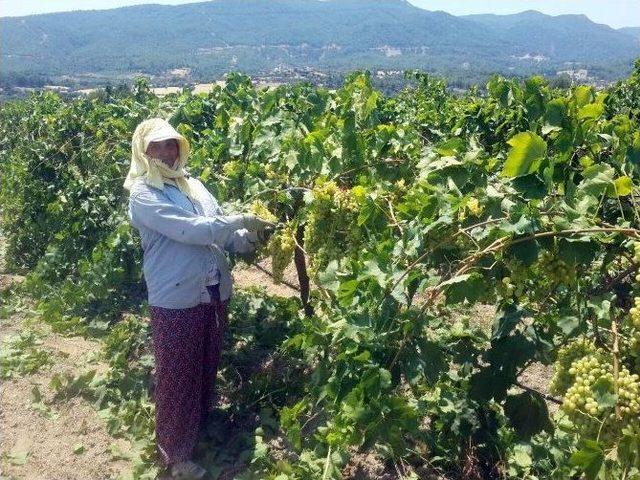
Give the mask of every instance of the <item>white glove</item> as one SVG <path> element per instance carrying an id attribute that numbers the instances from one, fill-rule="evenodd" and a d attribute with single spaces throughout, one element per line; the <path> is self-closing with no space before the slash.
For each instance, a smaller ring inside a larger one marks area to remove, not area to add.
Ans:
<path id="1" fill-rule="evenodd" d="M 273 223 L 265 220 L 255 215 L 251 214 L 243 214 L 243 227 L 250 231 L 259 232 L 269 227 L 276 227 Z"/>

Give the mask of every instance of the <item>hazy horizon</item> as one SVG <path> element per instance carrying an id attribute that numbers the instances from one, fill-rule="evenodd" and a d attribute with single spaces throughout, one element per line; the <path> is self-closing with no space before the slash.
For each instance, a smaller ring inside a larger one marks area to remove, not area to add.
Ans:
<path id="1" fill-rule="evenodd" d="M 640 27 L 640 9 L 636 0 L 612 0 L 603 5 L 602 0 L 504 0 L 500 1 L 478 0 L 453 1 L 441 0 L 408 0 L 412 5 L 428 10 L 441 10 L 457 16 L 461 15 L 486 13 L 503 15 L 516 13 L 528 10 L 536 10 L 547 15 L 584 14 L 597 23 L 603 23 L 614 28 L 631 27 Z M 37 0 L 24 0 L 20 2 L 0 0 L 0 17 L 10 17 L 81 10 L 103 10 L 133 5 L 152 4 L 177 5 L 191 3 L 201 3 L 197 0 L 155 0 L 151 1 L 139 0 L 53 0 L 45 2 Z"/>

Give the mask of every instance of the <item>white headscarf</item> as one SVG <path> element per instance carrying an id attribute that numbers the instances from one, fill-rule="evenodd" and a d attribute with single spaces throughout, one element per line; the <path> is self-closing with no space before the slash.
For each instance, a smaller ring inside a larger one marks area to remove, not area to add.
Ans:
<path id="1" fill-rule="evenodd" d="M 130 190 L 134 182 L 139 179 L 143 179 L 148 184 L 159 189 L 164 190 L 164 183 L 171 183 L 178 187 L 182 192 L 193 200 L 197 200 L 197 194 L 200 190 L 196 180 L 192 178 L 184 169 L 188 159 L 190 149 L 187 139 L 176 131 L 167 121 L 161 118 L 152 118 L 143 121 L 137 126 L 132 138 L 132 153 L 130 169 L 124 183 L 124 188 Z M 146 152 L 148 145 L 153 141 L 158 141 L 175 138 L 179 146 L 179 156 L 172 169 L 159 159 L 149 156 Z"/>

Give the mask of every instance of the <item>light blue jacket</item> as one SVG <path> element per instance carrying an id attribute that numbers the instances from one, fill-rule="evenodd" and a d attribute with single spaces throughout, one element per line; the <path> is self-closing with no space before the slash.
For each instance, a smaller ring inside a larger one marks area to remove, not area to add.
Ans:
<path id="1" fill-rule="evenodd" d="M 206 285 L 213 263 L 218 272 L 220 299 L 225 300 L 231 296 L 233 283 L 228 262 L 223 250 L 249 254 L 255 247 L 256 234 L 238 226 L 238 221 L 232 216 L 225 216 L 217 201 L 198 180 L 201 201 L 193 201 L 172 184 L 164 184 L 164 191 L 148 185 L 141 178 L 131 186 L 129 201 L 129 216 L 131 223 L 140 233 L 143 251 L 143 270 L 148 292 L 149 305 L 174 309 L 191 307 L 211 301 Z"/>

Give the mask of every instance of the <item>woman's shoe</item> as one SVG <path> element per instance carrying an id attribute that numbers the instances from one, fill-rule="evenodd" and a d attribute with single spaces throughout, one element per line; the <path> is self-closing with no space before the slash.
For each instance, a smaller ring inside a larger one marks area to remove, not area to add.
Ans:
<path id="1" fill-rule="evenodd" d="M 203 467 L 198 464 L 194 462 L 189 460 L 189 461 L 180 462 L 173 464 L 170 470 L 171 474 L 171 478 L 182 480 L 198 480 L 203 479 L 207 472 Z"/>

